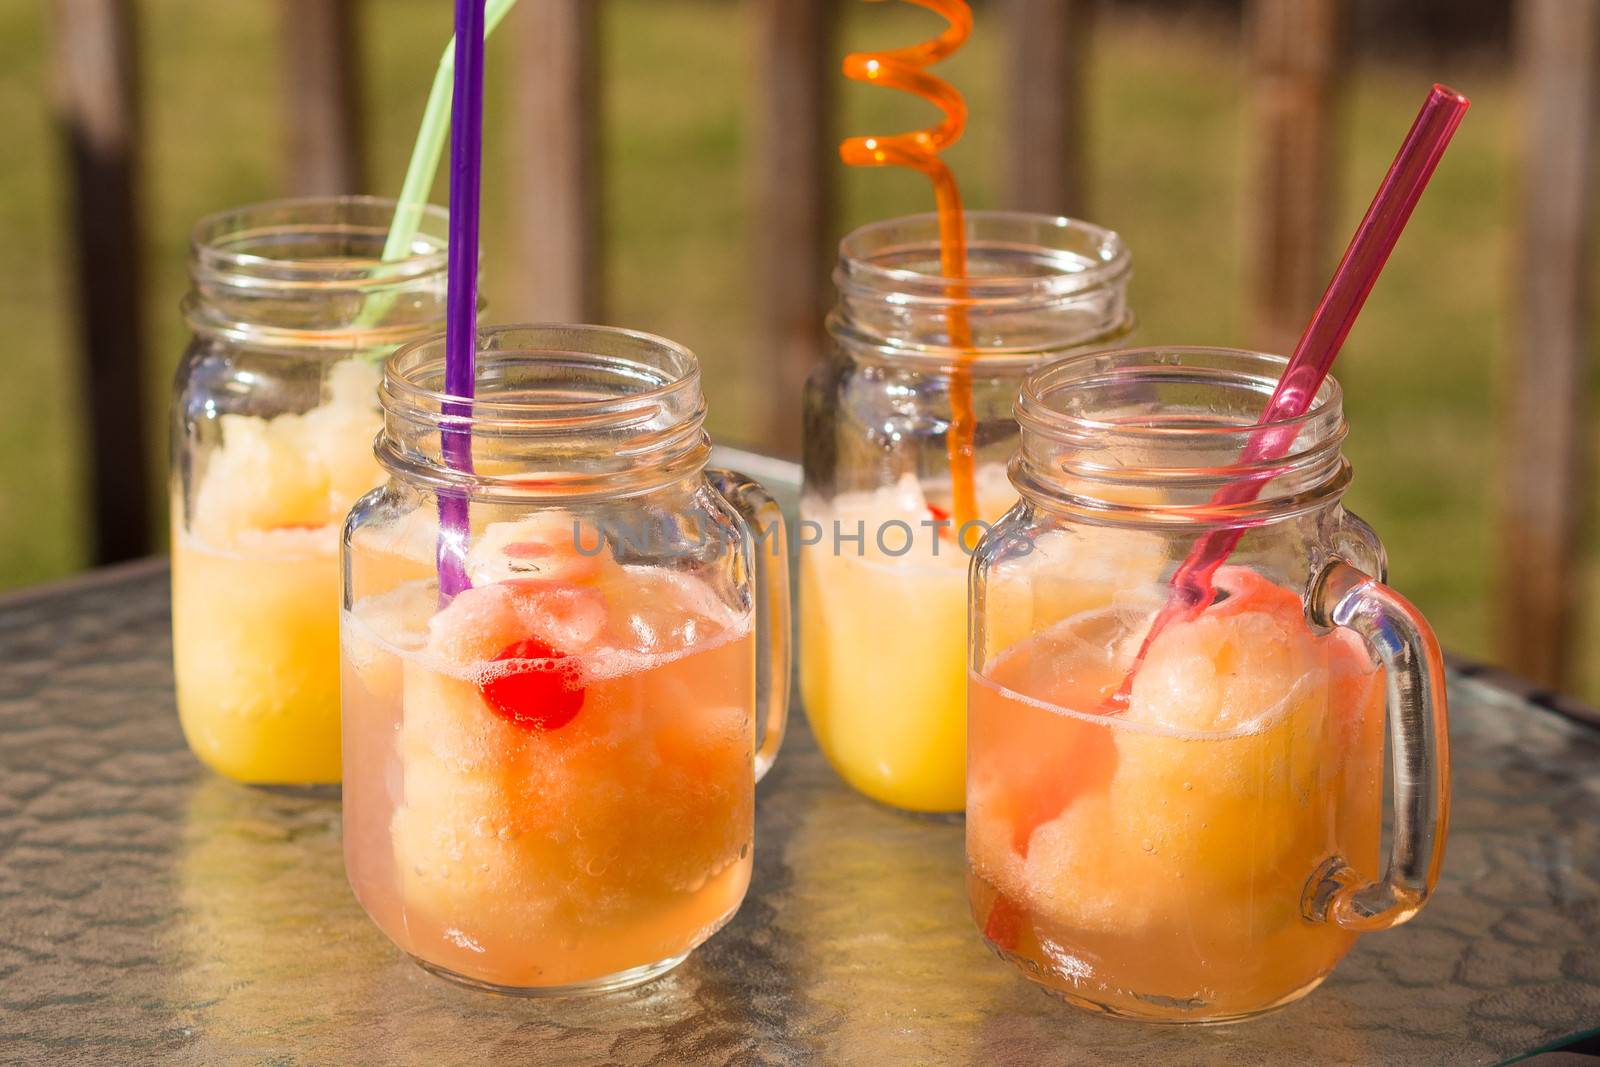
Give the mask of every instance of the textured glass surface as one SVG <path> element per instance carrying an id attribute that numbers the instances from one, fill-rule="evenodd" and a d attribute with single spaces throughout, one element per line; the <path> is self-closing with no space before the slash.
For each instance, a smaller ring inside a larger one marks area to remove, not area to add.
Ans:
<path id="1" fill-rule="evenodd" d="M 1454 677 L 1455 824 L 1440 888 L 1423 915 L 1398 931 L 1366 937 L 1320 991 L 1281 1012 L 1247 1024 L 1201 1029 L 1157 1028 L 1092 1018 L 1052 1000 L 986 953 L 966 913 L 960 824 L 901 815 L 850 793 L 821 760 L 800 716 L 759 797 L 755 883 L 739 916 L 676 972 L 644 989 L 584 1001 L 506 1001 L 448 986 L 400 956 L 358 908 L 342 877 L 337 802 L 259 793 L 206 774 L 185 750 L 172 704 L 166 569 L 145 565 L 0 603 L 0 1062 L 232 1064 L 731 1063 L 1349 1063 L 1486 1064 L 1600 1024 L 1600 735 L 1478 681 Z"/>

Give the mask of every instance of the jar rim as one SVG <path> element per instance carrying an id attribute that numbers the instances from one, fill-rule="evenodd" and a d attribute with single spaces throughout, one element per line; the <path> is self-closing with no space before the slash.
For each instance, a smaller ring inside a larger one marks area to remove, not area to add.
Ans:
<path id="1" fill-rule="evenodd" d="M 1085 353 L 1045 364 L 1027 377 L 1015 405 L 1022 438 L 1010 468 L 1011 480 L 1023 497 L 1047 509 L 1067 511 L 1102 524 L 1148 528 L 1218 528 L 1247 526 L 1302 515 L 1338 500 L 1351 480 L 1351 469 L 1340 449 L 1347 431 L 1336 380 L 1325 378 L 1306 413 L 1263 423 L 1258 419 L 1279 383 L 1289 360 L 1277 355 L 1224 347 L 1160 346 Z"/>
<path id="2" fill-rule="evenodd" d="M 938 273 L 883 264 L 882 260 L 939 247 L 939 215 L 927 213 L 876 221 L 854 229 L 841 240 L 835 281 L 840 289 L 894 293 L 898 303 L 930 303 L 976 307 L 999 302 L 1047 301 L 1114 284 L 1131 272 L 1131 252 L 1118 232 L 1073 217 L 1026 212 L 985 210 L 964 212 L 963 220 L 970 258 L 973 249 L 1025 249 L 1041 264 L 1055 264 L 1059 269 L 1028 273 L 993 273 L 957 279 Z"/>
<path id="3" fill-rule="evenodd" d="M 1028 430 L 1048 436 L 1107 434 L 1150 443 L 1189 441 L 1221 442 L 1231 436 L 1244 440 L 1262 429 L 1298 433 L 1332 417 L 1333 424 L 1342 423 L 1342 389 L 1332 373 L 1326 376 L 1305 413 L 1262 423 L 1199 423 L 1191 419 L 1165 419 L 1158 417 L 1135 423 L 1066 412 L 1054 400 L 1069 391 L 1130 374 L 1170 374 L 1174 369 L 1209 374 L 1220 384 L 1252 386 L 1263 398 L 1263 406 L 1290 361 L 1285 356 L 1232 347 L 1162 345 L 1075 353 L 1039 365 L 1024 380 L 1014 408 L 1020 424 Z"/>
<path id="4" fill-rule="evenodd" d="M 471 405 L 476 412 L 492 412 L 497 419 L 584 421 L 608 417 L 622 407 L 630 410 L 699 389 L 700 372 L 696 356 L 685 346 L 662 336 L 621 327 L 588 324 L 528 323 L 477 327 L 478 354 L 492 352 L 524 358 L 564 358 L 592 364 L 632 365 L 640 381 L 656 380 L 646 388 L 603 397 L 553 400 L 495 398 L 492 393 L 466 397 L 421 384 L 423 373 L 442 369 L 447 335 L 440 332 L 402 345 L 384 363 L 383 396 L 387 407 L 389 398 L 413 405 L 421 403 L 443 410 L 447 406 Z M 646 356 L 661 357 L 652 363 Z"/>
<path id="5" fill-rule="evenodd" d="M 710 447 L 703 428 L 706 411 L 697 359 L 687 347 L 660 336 L 619 327 L 579 324 L 505 324 L 478 328 L 476 397 L 465 397 L 445 390 L 445 337 L 441 333 L 402 346 L 386 361 L 379 396 L 386 423 L 376 447 L 380 464 L 414 482 L 483 495 L 626 495 L 676 480 L 702 468 Z M 468 434 L 505 458 L 516 457 L 515 469 L 459 469 L 443 455 L 444 439 L 452 434 Z"/>
<path id="6" fill-rule="evenodd" d="M 448 264 L 448 211 L 432 203 L 418 206 L 419 224 L 408 255 L 393 262 L 367 255 L 279 256 L 264 253 L 273 240 L 316 232 L 368 236 L 381 245 L 400 205 L 396 199 L 362 195 L 274 199 L 226 209 L 200 218 L 190 233 L 191 270 L 255 288 L 331 289 L 352 290 L 389 286 L 446 271 Z"/>

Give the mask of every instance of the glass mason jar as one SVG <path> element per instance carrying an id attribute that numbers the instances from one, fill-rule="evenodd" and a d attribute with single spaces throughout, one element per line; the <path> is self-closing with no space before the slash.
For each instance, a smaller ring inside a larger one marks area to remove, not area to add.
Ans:
<path id="1" fill-rule="evenodd" d="M 376 454 L 390 478 L 351 511 L 344 542 L 344 846 L 348 879 L 365 910 L 393 941 L 431 971 L 470 985 L 529 995 L 623 988 L 665 973 L 731 918 L 743 899 L 752 869 L 754 785 L 782 742 L 789 673 L 789 592 L 782 514 L 764 489 L 736 474 L 706 470 L 705 408 L 695 356 L 670 341 L 615 328 L 553 325 L 481 329 L 475 401 L 445 395 L 443 338 L 407 345 L 387 363 L 381 392 L 385 419 Z M 445 460 L 440 436 L 471 431 L 470 472 Z M 439 573 L 465 575 L 466 589 L 441 596 Z"/>
<path id="2" fill-rule="evenodd" d="M 1374 532 L 1340 504 L 1352 473 L 1339 448 L 1346 431 L 1337 383 L 1327 379 L 1307 414 L 1271 427 L 1293 443 L 1281 460 L 1241 463 L 1241 454 L 1286 362 L 1280 357 L 1224 349 L 1178 348 L 1094 353 L 1051 364 L 1028 377 L 1018 403 L 1022 442 L 1010 474 L 1022 498 L 980 544 L 973 567 L 967 844 L 971 909 L 989 944 L 1028 978 L 1081 1007 L 1115 1015 L 1165 1021 L 1217 1021 L 1253 1015 L 1302 997 L 1322 981 L 1361 933 L 1402 923 L 1423 906 L 1437 879 L 1447 830 L 1449 766 L 1443 664 L 1435 637 L 1417 610 L 1384 585 L 1385 554 Z M 1151 633 L 1177 564 L 1199 543 L 1219 557 L 1238 541 L 1189 607 Z M 1395 794 L 1392 850 L 1379 875 L 1386 715 Z"/>
<path id="3" fill-rule="evenodd" d="M 984 521 L 997 519 L 1015 499 L 1004 470 L 1018 438 L 1012 405 L 1023 375 L 1042 360 L 1122 338 L 1133 326 L 1126 299 L 1131 258 L 1117 234 L 1079 221 L 1030 214 L 975 212 L 966 215 L 969 278 L 957 284 L 940 274 L 938 224 L 932 215 L 885 221 L 856 230 L 843 241 L 836 277 L 840 303 L 828 319 L 832 355 L 809 379 L 805 393 L 804 488 L 800 540 L 801 687 L 808 720 L 825 755 L 849 784 L 877 801 L 916 812 L 960 812 L 964 796 L 967 555 Z M 953 503 L 952 427 L 964 388 L 970 388 L 972 458 L 977 520 L 964 520 Z M 963 316 L 970 346 L 952 345 L 956 315 Z"/>
<path id="4" fill-rule="evenodd" d="M 172 610 L 177 703 L 187 742 L 202 762 L 229 778 L 261 785 L 312 786 L 340 781 L 338 659 L 338 535 L 348 508 L 382 478 L 370 446 L 380 426 L 377 396 L 381 360 L 399 344 L 442 329 L 446 282 L 446 213 L 426 208 L 410 255 L 396 262 L 379 262 L 395 204 L 387 200 L 347 197 L 269 202 L 210 216 L 195 227 L 190 254 L 191 291 L 182 305 L 194 336 L 177 370 L 171 433 Z"/>

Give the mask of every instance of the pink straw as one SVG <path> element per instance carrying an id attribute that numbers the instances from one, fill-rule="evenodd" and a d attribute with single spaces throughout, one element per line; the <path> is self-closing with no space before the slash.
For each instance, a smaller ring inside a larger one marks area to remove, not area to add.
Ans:
<path id="1" fill-rule="evenodd" d="M 1301 339 L 1242 454 L 1241 466 L 1281 458 L 1291 447 L 1300 427 L 1282 424 L 1307 412 L 1453 135 L 1470 105 L 1466 96 L 1435 83 L 1351 242 Z M 1171 580 L 1169 598 L 1152 625 L 1135 662 L 1113 701 L 1125 706 L 1133 677 L 1154 640 L 1171 620 L 1196 616 L 1216 598 L 1212 578 L 1243 537 L 1243 527 L 1227 527 L 1202 534 Z M 1212 498 L 1212 506 L 1236 505 L 1254 500 L 1274 474 L 1269 471 L 1228 483 Z"/>
<path id="2" fill-rule="evenodd" d="M 484 83 L 485 0 L 455 0 L 456 55 L 452 104 L 451 134 L 445 394 L 467 401 L 442 404 L 441 450 L 446 464 L 455 471 L 472 472 L 471 430 L 450 425 L 470 419 L 475 388 L 475 360 Z M 465 494 L 455 490 L 439 491 L 440 531 L 436 557 L 441 600 L 446 600 L 470 586 L 464 562 L 469 540 L 469 503 Z"/>

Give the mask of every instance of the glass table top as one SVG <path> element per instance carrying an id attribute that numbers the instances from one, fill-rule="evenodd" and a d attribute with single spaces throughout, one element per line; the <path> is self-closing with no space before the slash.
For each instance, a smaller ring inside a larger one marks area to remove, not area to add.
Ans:
<path id="1" fill-rule="evenodd" d="M 420 971 L 367 920 L 343 881 L 338 801 L 253 791 L 210 776 L 186 753 L 173 706 L 166 567 L 149 562 L 0 601 L 0 1063 L 461 1063 L 904 1063 L 1496 1063 L 1600 1025 L 1600 731 L 1550 712 L 1518 694 L 1459 674 L 1452 677 L 1455 816 L 1443 879 L 1429 908 L 1404 928 L 1364 938 L 1324 986 L 1306 1000 L 1254 1022 L 1210 1028 L 1151 1027 L 1090 1017 L 1047 997 L 986 952 L 966 912 L 960 823 L 900 815 L 853 794 L 828 769 L 798 714 L 776 768 L 759 788 L 755 880 L 739 916 L 671 975 L 642 989 L 581 1000 L 519 1002 L 458 989 Z"/>

